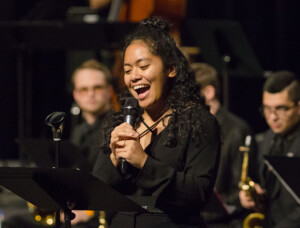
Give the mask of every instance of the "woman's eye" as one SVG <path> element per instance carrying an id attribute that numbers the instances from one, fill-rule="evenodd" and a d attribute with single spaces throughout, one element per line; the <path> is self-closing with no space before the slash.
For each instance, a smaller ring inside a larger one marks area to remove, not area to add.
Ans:
<path id="1" fill-rule="evenodd" d="M 140 67 L 142 70 L 143 68 L 143 70 L 148 68 L 149 66 L 150 65 L 145 65 Z"/>
<path id="2" fill-rule="evenodd" d="M 131 70 L 124 70 L 125 74 L 130 74 Z"/>

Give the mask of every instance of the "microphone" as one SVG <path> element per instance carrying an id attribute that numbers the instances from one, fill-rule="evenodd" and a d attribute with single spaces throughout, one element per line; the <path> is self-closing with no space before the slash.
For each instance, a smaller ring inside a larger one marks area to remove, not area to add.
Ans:
<path id="1" fill-rule="evenodd" d="M 53 112 L 47 116 L 45 120 L 46 125 L 50 126 L 52 129 L 53 135 L 53 139 L 56 145 L 55 156 L 55 168 L 59 168 L 60 163 L 59 159 L 60 155 L 60 143 L 61 139 L 62 131 L 63 126 L 62 125 L 66 115 L 66 113 L 62 112 Z"/>
<path id="2" fill-rule="evenodd" d="M 131 97 L 126 99 L 125 104 L 123 110 L 124 117 L 124 121 L 134 127 L 138 113 L 138 100 L 133 97 Z M 124 175 L 127 173 L 128 165 L 128 164 L 124 158 L 121 158 L 120 169 L 122 174 Z"/>
<path id="3" fill-rule="evenodd" d="M 46 125 L 50 126 L 52 128 L 53 132 L 53 137 L 54 141 L 60 141 L 63 128 L 62 124 L 65 118 L 66 114 L 67 113 L 61 112 L 53 112 L 47 116 L 45 120 Z"/>

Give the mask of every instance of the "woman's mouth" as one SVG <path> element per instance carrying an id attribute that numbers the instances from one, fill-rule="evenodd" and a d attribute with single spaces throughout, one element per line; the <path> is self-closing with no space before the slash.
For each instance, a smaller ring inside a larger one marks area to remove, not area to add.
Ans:
<path id="1" fill-rule="evenodd" d="M 149 92 L 150 90 L 150 86 L 148 85 L 136 85 L 138 86 L 134 86 L 133 88 L 137 94 L 138 95 L 138 99 L 140 99 L 140 100 L 145 98 Z"/>

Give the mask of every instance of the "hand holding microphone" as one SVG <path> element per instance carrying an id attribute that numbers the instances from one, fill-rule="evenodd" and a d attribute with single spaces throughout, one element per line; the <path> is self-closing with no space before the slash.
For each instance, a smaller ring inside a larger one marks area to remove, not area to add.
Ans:
<path id="1" fill-rule="evenodd" d="M 111 160 L 115 167 L 119 167 L 120 172 L 126 177 L 130 176 L 130 172 L 129 168 L 132 166 L 141 169 L 144 165 L 148 156 L 145 152 L 142 146 L 139 141 L 139 136 L 133 127 L 134 127 L 136 120 L 138 112 L 138 101 L 134 98 L 128 98 L 125 103 L 123 110 L 124 118 L 124 123 L 121 124 L 114 129 L 111 134 L 110 147 L 112 152 L 110 156 Z M 131 126 L 130 128 L 129 123 Z"/>
<path id="2" fill-rule="evenodd" d="M 132 97 L 126 99 L 123 111 L 124 117 L 124 121 L 134 127 L 138 113 L 138 103 L 137 99 L 136 99 Z M 127 172 L 128 168 L 128 164 L 124 158 L 121 158 L 120 165 L 120 169 L 122 174 L 125 175 Z"/>

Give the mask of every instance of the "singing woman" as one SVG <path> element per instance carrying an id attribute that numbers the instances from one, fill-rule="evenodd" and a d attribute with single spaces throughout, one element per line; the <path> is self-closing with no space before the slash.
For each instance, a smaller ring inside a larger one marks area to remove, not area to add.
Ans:
<path id="1" fill-rule="evenodd" d="M 136 29 L 127 36 L 123 50 L 124 82 L 131 96 L 137 99 L 140 109 L 135 126 L 125 123 L 122 110 L 113 114 L 107 123 L 108 127 L 104 135 L 106 137 L 92 174 L 125 195 L 133 198 L 152 197 L 155 207 L 147 213 L 139 213 L 119 212 L 114 215 L 111 222 L 111 228 L 120 227 L 156 227 L 206 227 L 201 214 L 202 209 L 206 204 L 213 190 L 218 169 L 220 153 L 220 144 L 219 127 L 215 118 L 211 115 L 203 97 L 199 95 L 199 90 L 187 60 L 169 34 L 169 24 L 164 20 L 158 17 L 153 17 L 142 20 Z M 130 175 L 121 174 L 119 167 L 121 158 L 125 159 L 133 168 L 128 171 Z"/>

